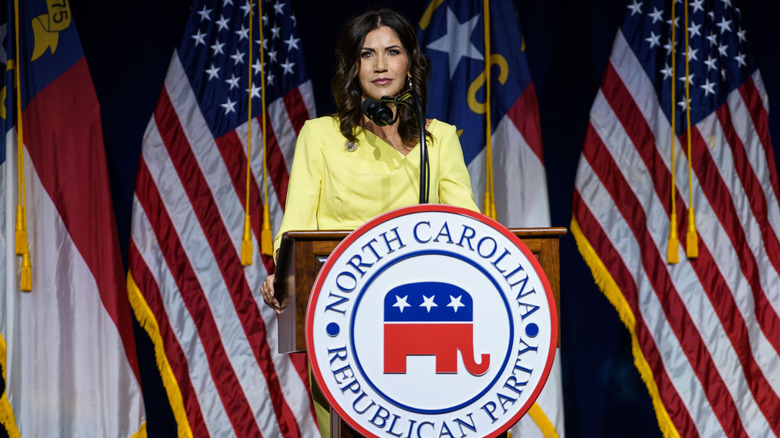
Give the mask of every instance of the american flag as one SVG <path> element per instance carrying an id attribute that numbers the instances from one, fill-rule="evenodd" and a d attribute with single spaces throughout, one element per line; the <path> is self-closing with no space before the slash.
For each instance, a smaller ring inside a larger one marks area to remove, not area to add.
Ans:
<path id="1" fill-rule="evenodd" d="M 295 139 L 304 122 L 314 114 L 313 92 L 303 64 L 302 47 L 291 5 L 283 0 L 263 1 L 261 5 L 240 0 L 195 1 L 181 43 L 172 59 L 159 101 L 145 133 L 137 179 L 129 255 L 129 292 L 135 313 L 155 344 L 157 361 L 180 434 L 223 436 L 301 437 L 318 435 L 309 392 L 309 381 L 305 355 L 278 355 L 276 313 L 262 302 L 260 286 L 273 267 L 272 258 L 260 255 L 263 187 L 263 153 L 267 159 L 271 222 L 276 226 L 280 222 Z M 252 110 L 251 131 L 251 177 L 249 191 L 254 264 L 243 268 L 240 259 L 245 207 L 250 98 Z M 267 150 L 263 152 L 261 71 L 265 73 Z M 266 59 L 260 59 L 261 45 Z"/>
<path id="2" fill-rule="evenodd" d="M 513 3 L 509 0 L 491 0 L 489 22 L 491 62 L 491 115 L 493 186 L 496 220 L 508 227 L 550 227 L 549 205 L 537 97 L 527 62 L 524 42 Z M 421 46 L 433 64 L 429 88 L 428 115 L 453 124 L 457 127 L 477 204 L 482 208 L 486 190 L 488 161 L 486 135 L 487 128 L 485 78 L 485 25 L 484 2 L 480 0 L 435 0 L 430 2 L 420 22 L 419 38 Z M 564 418 L 559 355 L 558 351 L 550 378 L 536 403 L 512 431 L 516 436 L 563 435 Z"/>
<path id="3" fill-rule="evenodd" d="M 780 261 L 778 181 L 768 128 L 768 102 L 761 76 L 752 59 L 745 29 L 740 24 L 741 13 L 731 0 L 677 2 L 632 0 L 627 6 L 624 24 L 617 32 L 611 57 L 595 100 L 576 179 L 572 227 L 581 252 L 606 296 L 612 301 L 632 336 L 636 363 L 652 398 L 661 430 L 668 436 L 768 436 L 780 434 Z M 698 237 L 698 258 L 689 258 L 687 207 L 693 206 Z M 676 204 L 679 244 L 671 247 L 680 263 L 667 263 L 673 197 Z M 671 165 L 673 128 L 675 165 Z M 686 128 L 690 108 L 690 135 Z"/>

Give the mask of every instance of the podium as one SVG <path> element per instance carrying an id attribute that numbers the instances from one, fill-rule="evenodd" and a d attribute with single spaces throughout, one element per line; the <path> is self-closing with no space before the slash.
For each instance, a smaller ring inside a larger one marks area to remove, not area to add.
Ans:
<path id="1" fill-rule="evenodd" d="M 274 285 L 276 298 L 281 303 L 286 303 L 286 308 L 278 317 L 278 345 L 279 353 L 301 352 L 306 350 L 305 335 L 305 320 L 309 295 L 318 273 L 329 255 L 350 232 L 346 231 L 290 231 L 283 236 L 278 257 Z M 534 228 L 510 229 L 531 251 L 539 262 L 547 277 L 553 292 L 559 319 L 560 315 L 559 295 L 560 289 L 559 238 L 567 233 L 566 227 Z M 357 435 L 331 410 L 331 434 L 332 438 L 352 437 Z M 560 336 L 557 343 L 560 347 Z"/>

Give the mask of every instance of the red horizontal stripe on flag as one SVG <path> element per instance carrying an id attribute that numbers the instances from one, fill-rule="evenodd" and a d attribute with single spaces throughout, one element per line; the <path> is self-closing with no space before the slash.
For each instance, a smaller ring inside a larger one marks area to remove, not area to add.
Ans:
<path id="1" fill-rule="evenodd" d="M 140 183 L 136 187 L 137 196 L 150 222 L 166 262 L 176 282 L 183 302 L 197 328 L 199 338 L 208 357 L 208 362 L 213 381 L 231 423 L 239 436 L 254 437 L 262 436 L 254 420 L 254 416 L 219 337 L 219 333 L 207 300 L 193 269 L 178 237 L 177 232 L 157 191 L 145 161 L 140 161 L 137 179 Z M 157 120 L 158 126 L 165 126 L 165 121 Z"/>
<path id="2" fill-rule="evenodd" d="M 138 287 L 154 316 L 158 326 L 160 336 L 164 345 L 165 355 L 179 387 L 190 428 L 195 437 L 208 437 L 209 433 L 206 428 L 199 403 L 189 375 L 187 360 L 178 342 L 168 319 L 156 280 L 148 268 L 134 243 L 131 239 L 129 249 L 129 268 Z M 151 189 L 148 185 L 153 183 L 147 179 L 138 180 L 137 193 L 142 194 Z M 147 186 L 140 189 L 141 183 Z"/>
<path id="3" fill-rule="evenodd" d="M 140 386 L 140 378 L 130 312 L 115 223 L 105 156 L 99 107 L 86 61 L 83 57 L 32 98 L 23 115 L 25 143 L 42 184 L 55 206 L 70 236 L 95 280 L 102 304 L 116 326 L 123 344 L 126 358 Z M 27 215 L 37 214 L 28 210 Z"/>
<path id="4" fill-rule="evenodd" d="M 778 183 L 778 177 L 774 152 L 770 138 L 769 121 L 769 116 L 762 102 L 760 94 L 752 77 L 749 77 L 745 83 L 738 88 L 743 100 L 747 106 L 756 132 L 761 140 L 761 141 L 767 164 L 770 180 L 776 199 L 780 200 L 780 187 Z"/>
<path id="5" fill-rule="evenodd" d="M 512 106 L 507 113 L 510 119 L 515 125 L 526 141 L 531 149 L 539 159 L 542 164 L 544 164 L 544 158 L 538 107 L 538 103 L 533 82 L 530 82 L 518 99 Z"/>
<path id="6" fill-rule="evenodd" d="M 594 154 L 595 149 L 606 151 L 605 147 L 593 129 L 589 127 L 586 141 L 599 145 L 599 148 L 583 148 L 583 154 L 614 200 L 616 206 L 630 227 L 641 249 L 641 264 L 649 278 L 668 323 L 677 338 L 684 353 L 702 385 L 708 400 L 726 433 L 733 436 L 745 434 L 744 427 L 738 414 L 736 406 L 703 341 L 666 269 L 665 261 L 656 246 L 646 226 L 648 220 L 642 206 L 624 178 L 619 168 L 609 153 Z"/>
<path id="7" fill-rule="evenodd" d="M 289 178 L 289 173 L 285 161 L 276 136 L 271 123 L 270 116 L 267 116 L 267 151 L 266 160 L 269 177 L 273 186 L 282 209 L 284 210 Z"/>
<path id="8" fill-rule="evenodd" d="M 192 205 L 195 214 L 214 255 L 218 266 L 229 292 L 243 329 L 259 367 L 263 373 L 272 399 L 271 402 L 281 431 L 285 437 L 299 437 L 300 433 L 297 422 L 283 396 L 279 380 L 275 371 L 270 349 L 265 338 L 265 324 L 246 280 L 240 260 L 229 234 L 219 215 L 217 207 L 206 181 L 187 141 L 165 88 L 160 97 L 154 116 L 161 136 Z M 245 436 L 237 427 L 238 436 Z M 229 404 L 225 403 L 226 408 L 230 411 Z"/>
<path id="9" fill-rule="evenodd" d="M 651 370 L 653 379 L 658 389 L 664 407 L 681 436 L 690 437 L 698 437 L 698 432 L 691 416 L 672 383 L 667 374 L 654 340 L 649 331 L 638 306 L 638 294 L 635 283 L 629 270 L 619 252 L 615 249 L 610 240 L 583 200 L 578 191 L 574 191 L 573 213 L 584 235 L 595 251 L 606 268 L 610 273 L 624 296 L 635 318 L 634 330 L 643 355 Z M 596 147 L 588 142 L 584 147 Z"/>
<path id="10" fill-rule="evenodd" d="M 304 124 L 310 117 L 301 93 L 299 87 L 295 87 L 283 96 L 283 101 L 290 120 L 297 136 Z"/>

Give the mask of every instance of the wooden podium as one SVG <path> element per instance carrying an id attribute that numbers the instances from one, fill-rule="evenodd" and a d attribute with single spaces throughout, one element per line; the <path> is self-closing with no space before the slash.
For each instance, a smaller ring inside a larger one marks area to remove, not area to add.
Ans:
<path id="1" fill-rule="evenodd" d="M 350 232 L 346 231 L 290 231 L 283 236 L 279 254 L 277 258 L 277 266 L 274 284 L 276 297 L 280 303 L 286 303 L 286 308 L 278 317 L 278 346 L 280 353 L 302 352 L 306 350 L 305 337 L 305 323 L 306 311 L 310 293 L 318 273 L 328 256 Z M 553 292 L 560 322 L 559 293 L 560 289 L 559 238 L 567 233 L 566 227 L 538 228 L 512 229 L 510 231 L 521 239 L 538 260 L 548 279 Z M 331 438 L 353 437 L 357 435 L 331 410 Z"/>

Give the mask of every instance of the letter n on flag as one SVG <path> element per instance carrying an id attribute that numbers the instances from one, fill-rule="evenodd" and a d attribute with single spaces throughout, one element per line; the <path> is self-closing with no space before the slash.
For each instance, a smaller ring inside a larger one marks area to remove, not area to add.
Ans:
<path id="1" fill-rule="evenodd" d="M 18 2 L 21 10 L 15 11 L 11 3 L 7 9 L 2 56 L 5 69 L 2 86 L 4 135 L 3 159 L 0 168 L 4 188 L 0 193 L 3 213 L 1 274 L 4 290 L 0 305 L 0 351 L 5 391 L 0 399 L 0 418 L 9 436 L 69 437 L 84 436 L 128 437 L 145 434 L 145 411 L 142 399 L 131 318 L 114 219 L 101 124 L 100 110 L 68 2 L 30 0 Z M 16 253 L 16 242 L 29 252 L 30 292 L 20 291 L 20 267 L 24 258 Z M 17 225 L 27 231 L 26 244 L 16 231 Z M 21 219 L 17 224 L 17 204 L 25 207 Z"/>
<path id="2" fill-rule="evenodd" d="M 313 91 L 306 72 L 292 8 L 288 1 L 238 2 L 195 0 L 182 41 L 172 58 L 159 99 L 144 136 L 134 198 L 129 263 L 128 291 L 135 314 L 154 342 L 156 359 L 180 435 L 259 437 L 310 437 L 319 435 L 310 396 L 305 354 L 278 355 L 276 313 L 263 303 L 259 288 L 274 265 L 271 256 L 260 255 L 264 200 L 269 206 L 271 222 L 276 228 L 281 220 L 295 141 L 304 122 L 314 115 Z M 249 202 L 252 266 L 241 266 L 246 198 Z M 264 181 L 264 154 L 267 162 L 267 199 Z M 266 121 L 265 152 L 263 148 L 263 113 Z M 252 169 L 247 183 L 247 161 Z"/>
<path id="3" fill-rule="evenodd" d="M 527 64 L 524 41 L 521 34 L 515 8 L 511 0 L 491 0 L 488 28 L 490 47 L 490 103 L 486 106 L 486 56 L 484 0 L 435 0 L 430 2 L 420 22 L 419 37 L 421 46 L 432 63 L 432 72 L 428 90 L 428 115 L 455 125 L 458 131 L 475 196 L 481 206 L 486 193 L 491 193 L 495 204 L 496 219 L 506 227 L 550 227 L 550 218 L 537 97 Z M 558 350 L 551 375 L 537 401 L 512 431 L 517 436 L 564 436 L 564 421 L 559 354 Z M 490 110 L 490 146 L 487 139 L 487 115 Z"/>
<path id="4" fill-rule="evenodd" d="M 780 436 L 780 214 L 777 171 L 768 130 L 768 99 L 734 1 L 700 2 L 632 1 L 615 39 L 610 60 L 594 102 L 575 184 L 572 229 L 580 250 L 601 289 L 616 308 L 632 336 L 635 361 L 652 398 L 661 430 L 667 436 Z M 670 225 L 680 239 L 670 239 Z"/>

